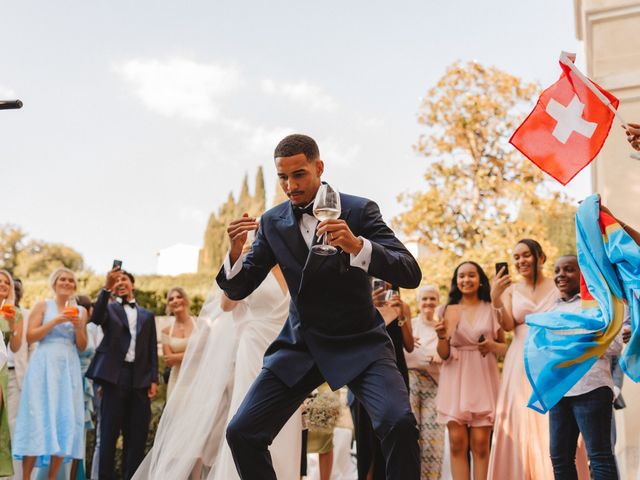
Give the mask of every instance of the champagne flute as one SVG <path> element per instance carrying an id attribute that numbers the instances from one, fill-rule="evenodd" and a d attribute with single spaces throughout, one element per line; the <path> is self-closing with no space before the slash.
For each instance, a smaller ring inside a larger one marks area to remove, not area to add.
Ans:
<path id="1" fill-rule="evenodd" d="M 337 189 L 327 184 L 322 183 L 316 195 L 313 208 L 313 214 L 320 222 L 332 219 L 338 219 L 341 213 L 340 195 Z M 327 235 L 325 233 L 321 244 L 315 245 L 310 249 L 313 253 L 324 256 L 333 255 L 337 253 L 337 249 L 327 243 Z"/>

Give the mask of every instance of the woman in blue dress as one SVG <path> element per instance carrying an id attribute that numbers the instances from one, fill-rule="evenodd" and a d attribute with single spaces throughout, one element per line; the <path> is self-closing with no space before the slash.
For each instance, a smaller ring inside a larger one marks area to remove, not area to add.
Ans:
<path id="1" fill-rule="evenodd" d="M 56 298 L 36 303 L 30 315 L 27 336 L 28 343 L 40 342 L 30 360 L 25 374 L 14 436 L 13 451 L 15 459 L 23 459 L 23 478 L 29 478 L 34 467 L 49 466 L 48 478 L 54 479 L 63 461 L 84 457 L 84 435 L 85 419 L 82 377 L 78 352 L 85 350 L 87 343 L 86 323 L 87 315 L 85 308 L 75 305 L 76 280 L 73 271 L 60 267 L 51 274 L 50 285 Z"/>

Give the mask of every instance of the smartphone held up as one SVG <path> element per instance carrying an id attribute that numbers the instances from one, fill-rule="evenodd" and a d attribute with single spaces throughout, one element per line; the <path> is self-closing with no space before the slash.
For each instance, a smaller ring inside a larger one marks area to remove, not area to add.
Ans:
<path id="1" fill-rule="evenodd" d="M 507 262 L 497 262 L 495 265 L 495 271 L 496 275 L 499 275 L 502 270 L 503 274 L 504 275 L 509 275 L 508 264 Z"/>

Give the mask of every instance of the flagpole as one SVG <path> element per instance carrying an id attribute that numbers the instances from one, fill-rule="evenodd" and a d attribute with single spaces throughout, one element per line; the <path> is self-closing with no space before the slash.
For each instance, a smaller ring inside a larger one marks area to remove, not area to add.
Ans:
<path id="1" fill-rule="evenodd" d="M 627 123 L 618 112 L 611 102 L 593 83 L 590 79 L 583 74 L 574 64 L 575 54 L 562 51 L 560 57 L 560 62 L 570 68 L 571 71 L 579 77 L 582 81 L 596 96 L 603 103 L 613 112 L 615 117 L 620 121 L 625 130 L 627 129 Z"/>

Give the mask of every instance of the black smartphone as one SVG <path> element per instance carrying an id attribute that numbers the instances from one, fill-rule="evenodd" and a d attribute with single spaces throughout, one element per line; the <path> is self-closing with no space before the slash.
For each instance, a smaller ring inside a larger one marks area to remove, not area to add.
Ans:
<path id="1" fill-rule="evenodd" d="M 116 269 L 121 269 L 122 267 L 122 260 L 114 259 L 112 267 L 112 270 L 118 268 Z"/>
<path id="2" fill-rule="evenodd" d="M 386 285 L 386 282 L 383 280 L 374 278 L 372 281 L 372 290 L 375 291 L 379 289 L 385 289 Z"/>
<path id="3" fill-rule="evenodd" d="M 495 265 L 495 271 L 497 276 L 500 271 L 500 270 L 504 269 L 504 275 L 508 275 L 509 274 L 508 267 L 508 263 L 506 262 L 497 262 Z"/>

